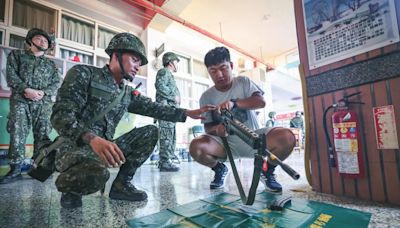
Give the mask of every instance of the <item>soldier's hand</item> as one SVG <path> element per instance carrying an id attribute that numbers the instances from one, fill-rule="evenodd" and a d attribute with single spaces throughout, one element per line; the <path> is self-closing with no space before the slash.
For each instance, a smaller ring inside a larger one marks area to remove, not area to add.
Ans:
<path id="1" fill-rule="evenodd" d="M 40 90 L 30 89 L 32 88 L 27 88 L 24 90 L 24 94 L 25 98 L 29 99 L 33 101 L 37 101 L 42 99 L 44 95 L 44 91 Z"/>
<path id="2" fill-rule="evenodd" d="M 200 115 L 203 113 L 209 111 L 215 110 L 216 108 L 216 106 L 212 105 L 206 105 L 198 109 L 192 110 L 188 110 L 186 111 L 186 115 L 193 119 L 206 119 Z"/>
<path id="3" fill-rule="evenodd" d="M 118 146 L 114 143 L 102 138 L 98 136 L 96 136 L 90 141 L 90 145 L 93 150 L 100 158 L 102 160 L 110 167 L 118 167 L 124 163 L 125 163 L 125 158 L 123 153 Z"/>
<path id="4" fill-rule="evenodd" d="M 37 95 L 36 90 L 30 88 L 26 88 L 24 91 L 24 94 L 25 98 L 32 100 L 34 100 L 35 99 Z"/>

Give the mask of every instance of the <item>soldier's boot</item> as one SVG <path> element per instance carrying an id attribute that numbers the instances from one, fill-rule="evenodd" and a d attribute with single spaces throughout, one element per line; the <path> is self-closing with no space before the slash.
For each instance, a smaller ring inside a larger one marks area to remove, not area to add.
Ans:
<path id="1" fill-rule="evenodd" d="M 67 193 L 62 193 L 62 195 L 60 201 L 61 206 L 64 208 L 70 209 L 80 207 L 82 206 L 82 196 L 79 194 L 73 193 L 69 193 L 69 192 Z"/>
<path id="2" fill-rule="evenodd" d="M 22 164 L 20 163 L 16 163 L 18 164 L 10 164 L 10 170 L 5 176 L 0 179 L 0 184 L 5 184 L 14 182 L 22 179 L 21 168 L 22 168 Z"/>
<path id="3" fill-rule="evenodd" d="M 136 189 L 134 185 L 131 182 L 131 181 L 136 170 L 137 169 L 127 171 L 123 169 L 128 167 L 124 165 L 123 165 L 120 170 L 116 178 L 113 183 L 110 191 L 109 196 L 112 199 L 118 200 L 139 201 L 143 201 L 147 199 L 147 196 L 146 192 Z"/>
<path id="4" fill-rule="evenodd" d="M 179 167 L 174 164 L 173 164 L 171 160 L 167 160 L 165 161 L 160 161 L 159 166 L 160 171 L 163 172 L 175 172 L 179 171 Z"/>

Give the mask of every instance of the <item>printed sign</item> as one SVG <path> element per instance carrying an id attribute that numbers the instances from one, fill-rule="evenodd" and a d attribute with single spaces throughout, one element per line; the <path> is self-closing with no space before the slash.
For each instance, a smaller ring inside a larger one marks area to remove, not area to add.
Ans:
<path id="1" fill-rule="evenodd" d="M 373 107 L 373 111 L 375 130 L 377 143 L 377 149 L 399 149 L 395 118 L 394 107 L 393 105 L 387 105 L 389 106 Z"/>
<path id="2" fill-rule="evenodd" d="M 334 141 L 335 151 L 337 152 L 337 156 L 339 173 L 354 174 L 358 174 L 360 173 L 358 161 L 358 144 L 356 128 L 357 128 L 356 122 L 347 122 L 343 123 L 333 123 L 334 137 Z"/>
<path id="3" fill-rule="evenodd" d="M 309 63 L 310 69 L 314 69 L 330 63 L 336 62 L 356 55 L 394 43 L 399 41 L 399 37 L 394 0 L 303 0 L 303 7 L 306 32 L 306 37 Z"/>

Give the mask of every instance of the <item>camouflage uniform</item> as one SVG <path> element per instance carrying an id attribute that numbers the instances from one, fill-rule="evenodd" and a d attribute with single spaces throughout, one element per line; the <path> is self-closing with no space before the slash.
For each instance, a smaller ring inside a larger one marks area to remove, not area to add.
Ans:
<path id="1" fill-rule="evenodd" d="M 67 75 L 59 91 L 51 119 L 53 126 L 61 136 L 68 138 L 69 142 L 63 144 L 57 151 L 55 165 L 60 174 L 56 181 L 56 185 L 59 191 L 83 194 L 90 194 L 103 188 L 110 175 L 105 165 L 89 146 L 81 141 L 80 136 L 85 132 L 89 131 L 107 140 L 113 140 L 115 129 L 117 125 L 126 111 L 159 119 L 182 122 L 186 120 L 186 110 L 162 105 L 151 101 L 151 99 L 140 95 L 135 97 L 132 88 L 128 88 L 120 103 L 115 106 L 103 118 L 90 126 L 86 127 L 86 123 L 100 113 L 123 91 L 120 86 L 116 85 L 113 76 L 108 67 L 98 68 L 92 66 L 78 65 L 68 71 Z M 116 139 L 115 142 L 124 153 L 126 161 L 121 167 L 116 179 L 130 181 L 136 171 L 150 155 L 157 141 L 158 134 L 156 127 L 151 125 L 140 128 L 136 128 Z"/>
<path id="2" fill-rule="evenodd" d="M 10 109 L 8 125 L 8 131 L 10 134 L 10 146 L 8 155 L 11 164 L 16 164 L 21 162 L 25 156 L 25 147 L 26 139 L 29 133 L 31 126 L 33 127 L 34 145 L 33 158 L 37 155 L 39 148 L 45 143 L 49 143 L 49 134 L 51 131 L 51 125 L 50 120 L 51 110 L 60 82 L 60 77 L 54 62 L 43 56 L 36 57 L 31 51 L 19 50 L 14 50 L 8 55 L 7 62 L 6 74 L 8 86 L 11 87 L 12 94 L 10 98 Z M 41 100 L 37 101 L 28 100 L 24 96 L 24 89 L 29 88 L 44 91 L 45 94 Z"/>
<path id="3" fill-rule="evenodd" d="M 295 117 L 291 119 L 290 123 L 290 127 L 293 128 L 298 128 L 302 130 L 303 132 L 304 128 L 304 122 L 302 116 L 302 112 L 298 111 L 296 111 L 295 116 Z"/>
<path id="4" fill-rule="evenodd" d="M 176 84 L 174 77 L 168 68 L 164 67 L 157 72 L 155 87 L 156 87 L 156 101 L 162 104 L 177 107 L 179 107 L 180 93 Z M 160 164 L 174 157 L 175 148 L 176 146 L 176 126 L 175 122 L 171 122 L 167 121 L 159 120 L 160 142 L 160 149 L 159 147 L 160 155 Z"/>

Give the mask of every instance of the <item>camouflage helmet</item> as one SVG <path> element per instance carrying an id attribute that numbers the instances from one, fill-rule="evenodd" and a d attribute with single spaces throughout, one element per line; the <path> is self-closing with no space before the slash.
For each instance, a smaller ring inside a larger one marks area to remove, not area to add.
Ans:
<path id="1" fill-rule="evenodd" d="M 163 66 L 166 66 L 171 62 L 175 60 L 179 61 L 178 62 L 180 61 L 178 57 L 175 53 L 171 52 L 168 52 L 164 54 L 162 58 Z"/>
<path id="2" fill-rule="evenodd" d="M 276 113 L 275 111 L 270 111 L 272 112 L 269 112 L 268 116 L 271 118 L 275 117 Z"/>
<path id="3" fill-rule="evenodd" d="M 303 112 L 299 111 L 296 111 L 295 114 L 295 116 L 299 116 L 303 115 Z"/>
<path id="4" fill-rule="evenodd" d="M 145 65 L 149 62 L 148 61 L 146 57 L 146 53 L 144 45 L 140 39 L 134 35 L 129 33 L 119 33 L 114 36 L 111 40 L 108 46 L 105 51 L 110 57 L 114 51 L 127 52 L 133 52 L 138 55 L 141 59 L 141 66 Z"/>
<path id="5" fill-rule="evenodd" d="M 48 41 L 48 47 L 50 47 L 52 42 L 50 36 L 49 37 L 48 33 L 41 29 L 37 28 L 33 28 L 29 30 L 25 38 L 25 42 L 30 46 L 31 46 L 32 38 L 37 35 L 41 35 L 45 37 Z"/>

